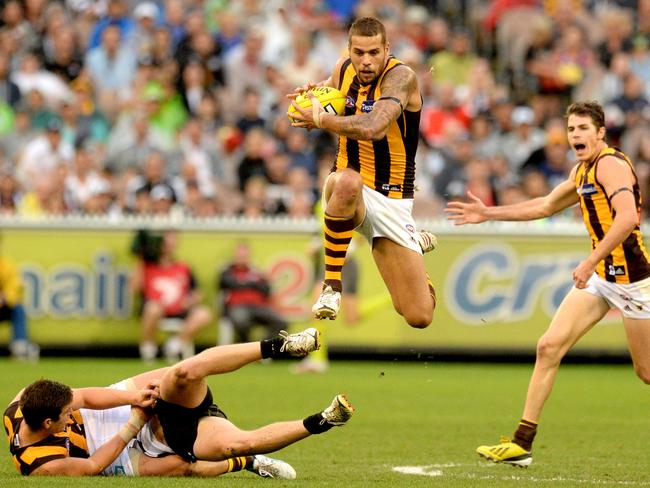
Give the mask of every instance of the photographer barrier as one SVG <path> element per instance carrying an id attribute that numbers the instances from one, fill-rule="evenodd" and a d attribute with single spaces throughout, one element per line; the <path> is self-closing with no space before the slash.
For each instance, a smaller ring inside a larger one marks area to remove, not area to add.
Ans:
<path id="1" fill-rule="evenodd" d="M 114 346 L 138 344 L 140 329 L 137 304 L 128 282 L 136 261 L 129 250 L 137 230 L 143 227 L 174 227 L 180 231 L 179 258 L 190 264 L 206 297 L 206 303 L 214 305 L 216 275 L 227 262 L 236 243 L 245 239 L 251 246 L 254 261 L 266 271 L 272 282 L 276 305 L 296 328 L 315 323 L 309 319 L 315 270 L 307 249 L 319 224 L 315 221 L 291 222 L 270 220 L 261 222 L 231 220 L 187 223 L 70 219 L 30 222 L 2 219 L 1 249 L 19 264 L 25 283 L 25 303 L 34 340 L 45 346 Z M 321 322 L 331 348 L 380 351 L 402 350 L 534 351 L 536 341 L 546 328 L 553 313 L 572 284 L 571 271 L 589 252 L 589 242 L 579 225 L 537 225 L 513 224 L 456 228 L 436 221 L 426 227 L 438 234 L 439 248 L 425 256 L 426 265 L 438 292 L 438 303 L 433 324 L 426 330 L 411 330 L 392 308 L 389 295 L 373 263 L 369 247 L 364 242 L 356 252 L 360 270 L 359 294 L 360 322 L 348 325 L 342 320 Z M 615 355 L 625 350 L 625 336 L 616 312 L 580 341 L 577 349 Z M 199 344 L 206 346 L 217 342 L 217 324 L 199 336 Z M 0 327 L 0 342 L 8 342 L 8 327 Z"/>

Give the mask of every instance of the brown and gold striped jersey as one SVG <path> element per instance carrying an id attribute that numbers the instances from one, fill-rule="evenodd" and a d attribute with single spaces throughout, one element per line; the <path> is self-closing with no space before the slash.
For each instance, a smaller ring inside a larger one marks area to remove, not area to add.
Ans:
<path id="1" fill-rule="evenodd" d="M 52 460 L 70 457 L 88 458 L 89 456 L 82 416 L 77 409 L 71 414 L 64 432 L 52 435 L 33 444 L 21 447 L 18 437 L 18 432 L 20 425 L 23 421 L 23 417 L 18 401 L 9 405 L 3 416 L 3 421 L 8 440 L 13 462 L 22 475 L 29 475 L 40 466 Z"/>
<path id="2" fill-rule="evenodd" d="M 613 222 L 615 212 L 603 186 L 596 178 L 598 163 L 604 156 L 613 156 L 626 162 L 634 174 L 635 182 L 632 189 L 637 209 L 640 215 L 641 199 L 638 181 L 632 163 L 626 155 L 616 148 L 607 147 L 591 162 L 587 164 L 583 163 L 578 166 L 575 177 L 575 184 L 580 200 L 580 205 L 583 219 L 592 241 L 592 249 L 596 247 L 609 230 Z M 650 259 L 645 247 L 638 223 L 632 233 L 603 260 L 596 267 L 597 275 L 610 282 L 622 284 L 633 283 L 650 277 Z"/>
<path id="3" fill-rule="evenodd" d="M 337 155 L 333 171 L 348 167 L 359 172 L 365 185 L 390 198 L 414 198 L 415 158 L 419 137 L 419 126 L 421 110 L 414 112 L 404 110 L 398 119 L 391 123 L 385 137 L 376 141 L 356 140 L 340 135 Z M 338 87 L 346 96 L 346 106 L 345 115 L 363 114 L 371 112 L 374 104 L 381 96 L 381 82 L 389 71 L 403 63 L 391 56 L 384 70 L 372 83 L 364 86 L 360 83 L 350 59 L 345 60 L 341 68 Z"/>

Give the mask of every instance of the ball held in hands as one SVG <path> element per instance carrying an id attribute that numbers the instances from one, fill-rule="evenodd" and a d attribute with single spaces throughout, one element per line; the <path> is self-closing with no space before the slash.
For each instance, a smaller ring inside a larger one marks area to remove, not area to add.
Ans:
<path id="1" fill-rule="evenodd" d="M 335 115 L 344 115 L 346 104 L 346 97 L 338 89 L 324 86 L 322 87 L 315 87 L 307 92 L 300 95 L 295 98 L 294 103 L 302 108 L 307 109 L 312 107 L 312 102 L 307 93 L 313 94 L 321 104 L 327 113 Z M 290 104 L 287 114 L 292 123 L 297 121 L 291 116 L 298 111 Z"/>

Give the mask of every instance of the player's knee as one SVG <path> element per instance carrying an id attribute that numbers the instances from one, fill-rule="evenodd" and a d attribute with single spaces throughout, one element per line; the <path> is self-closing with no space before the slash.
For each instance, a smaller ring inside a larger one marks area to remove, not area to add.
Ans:
<path id="1" fill-rule="evenodd" d="M 255 452 L 255 445 L 251 438 L 246 437 L 230 440 L 227 444 L 223 449 L 225 458 L 230 458 L 238 456 L 247 455 L 251 454 Z"/>
<path id="2" fill-rule="evenodd" d="M 413 328 L 422 329 L 427 328 L 431 324 L 433 317 L 432 311 L 424 310 L 418 310 L 420 311 L 410 312 L 403 315 L 409 326 Z"/>
<path id="3" fill-rule="evenodd" d="M 193 367 L 194 357 L 180 362 L 171 367 L 174 383 L 181 385 L 196 383 L 202 380 L 203 376 L 199 374 L 199 368 Z"/>
<path id="4" fill-rule="evenodd" d="M 348 172 L 344 172 L 339 175 L 334 188 L 333 193 L 338 199 L 353 202 L 357 200 L 360 196 L 363 185 L 363 181 L 358 173 L 354 171 L 350 171 Z"/>
<path id="5" fill-rule="evenodd" d="M 546 361 L 559 362 L 561 359 L 561 349 L 560 344 L 553 340 L 543 335 L 539 340 L 537 344 L 536 351 L 537 359 Z"/>

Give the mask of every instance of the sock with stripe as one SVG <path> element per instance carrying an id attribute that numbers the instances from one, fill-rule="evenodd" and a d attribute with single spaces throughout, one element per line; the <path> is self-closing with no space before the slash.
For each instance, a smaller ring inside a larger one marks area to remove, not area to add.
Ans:
<path id="1" fill-rule="evenodd" d="M 253 465 L 254 460 L 254 456 L 243 456 L 239 457 L 229 458 L 226 460 L 228 464 L 228 468 L 227 472 L 233 472 L 245 470 L 251 470 Z"/>
<path id="2" fill-rule="evenodd" d="M 355 225 L 354 224 L 353 216 L 345 217 L 336 217 L 325 213 L 324 219 L 325 275 L 324 284 L 332 287 L 334 291 L 342 292 L 342 280 L 341 276 L 347 250 L 353 235 Z"/>
<path id="3" fill-rule="evenodd" d="M 530 421 L 526 420 L 522 418 L 519 423 L 517 429 L 514 434 L 513 438 L 513 442 L 517 444 L 527 451 L 531 451 L 532 445 L 537 432 L 537 423 Z"/>

